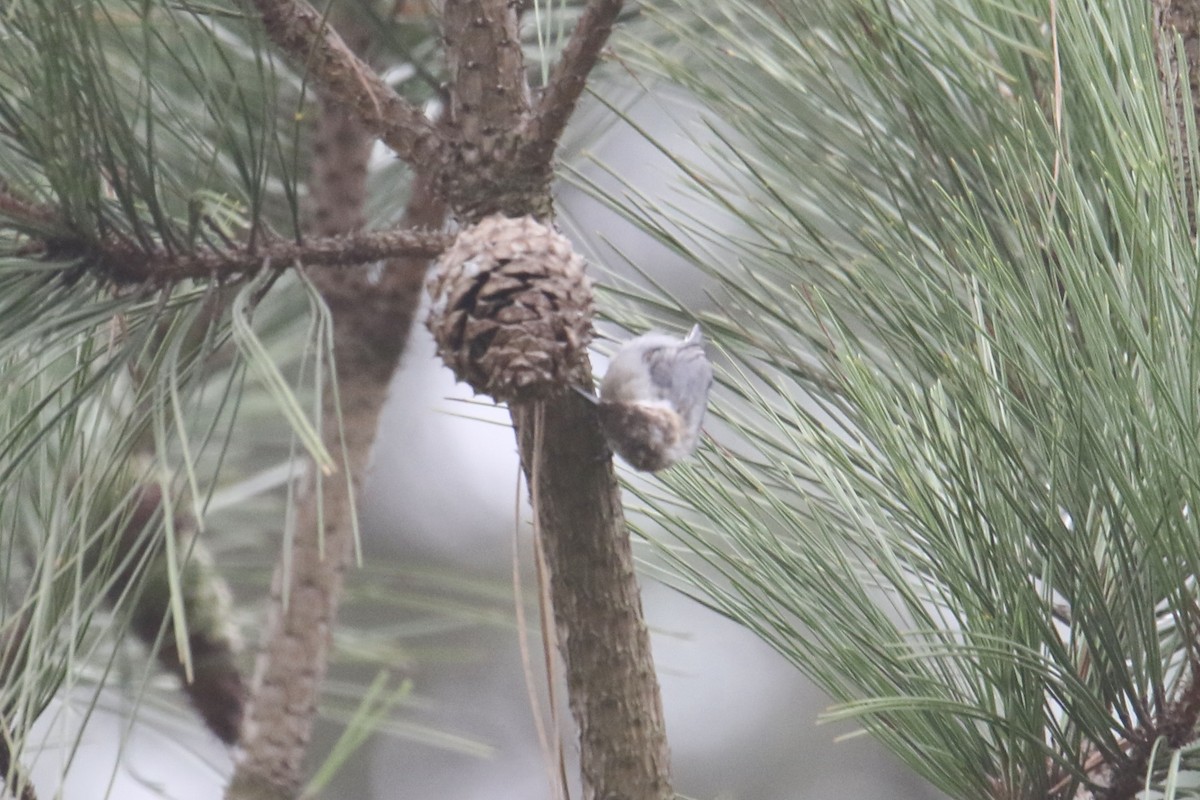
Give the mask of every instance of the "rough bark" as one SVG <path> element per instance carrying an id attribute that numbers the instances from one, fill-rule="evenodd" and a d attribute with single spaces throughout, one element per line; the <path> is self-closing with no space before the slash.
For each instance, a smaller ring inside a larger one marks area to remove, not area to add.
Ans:
<path id="1" fill-rule="evenodd" d="M 365 62 L 360 59 L 327 22 L 323 15 L 303 0 L 254 0 L 268 36 L 305 71 L 317 77 L 324 92 L 352 109 L 359 122 L 370 132 L 378 136 L 406 162 L 418 166 L 425 163 L 439 148 L 439 138 L 434 126 L 421 111 L 396 94 Z"/>
<path id="2" fill-rule="evenodd" d="M 519 38 L 519 21 L 515 8 L 505 0 L 445 0 L 442 15 L 442 32 L 451 87 L 450 98 L 451 119 L 456 128 L 456 137 L 464 151 L 462 157 L 466 163 L 480 165 L 486 162 L 488 154 L 471 152 L 476 148 L 483 149 L 490 140 L 510 136 L 529 109 L 528 92 L 524 76 L 524 61 Z"/>
<path id="3" fill-rule="evenodd" d="M 281 272 L 300 263 L 311 267 L 334 266 L 360 266 L 365 263 L 388 258 L 407 257 L 425 259 L 438 255 L 454 238 L 445 232 L 418 227 L 365 231 L 355 228 L 306 238 L 301 241 L 275 239 L 253 245 L 232 243 L 224 249 L 206 249 L 188 253 L 173 253 L 161 248 L 150 249 L 132 240 L 112 238 L 96 241 L 73 234 L 54 208 L 34 203 L 19 197 L 0 184 L 0 214 L 11 220 L 11 225 L 31 238 L 23 250 L 28 256 L 37 253 L 54 258 L 81 258 L 92 272 L 120 285 L 166 286 L 188 279 L 229 280 L 267 270 Z"/>
<path id="4" fill-rule="evenodd" d="M 599 428 L 594 405 L 572 392 L 539 402 L 511 409 L 519 440 L 522 464 L 531 488 L 548 569 L 558 637 L 565 664 L 570 707 L 580 730 L 580 754 L 585 800 L 666 800 L 673 797 L 669 774 L 669 755 L 659 689 L 643 615 L 632 550 L 611 456 Z"/>
<path id="5" fill-rule="evenodd" d="M 1178 175 L 1187 207 L 1188 221 L 1193 237 L 1196 232 L 1195 194 L 1196 190 L 1196 165 L 1187 146 L 1187 127 L 1190 123 L 1200 133 L 1200 0 L 1152 0 L 1154 33 L 1169 122 L 1174 120 L 1176 126 Z M 1181 43 L 1184 60 L 1180 60 L 1176 44 L 1176 36 Z M 1186 86 L 1190 92 L 1191 104 L 1187 102 Z"/>
<path id="6" fill-rule="evenodd" d="M 389 382 L 405 344 L 419 300 L 427 261 L 421 257 L 390 260 L 376 277 L 369 266 L 313 272 L 312 279 L 326 300 L 332 316 L 340 411 L 330 390 L 325 393 L 323 428 L 328 449 L 335 457 L 339 471 L 324 481 L 320 495 L 313 486 L 301 499 L 290 556 L 290 586 L 287 606 L 282 601 L 284 563 L 277 568 L 272 593 L 273 608 L 243 738 L 244 755 L 226 796 L 240 800 L 296 797 L 327 665 L 332 631 L 342 590 L 344 567 L 353 555 L 353 499 L 367 465 Z M 367 163 L 374 139 L 366 125 L 345 106 L 327 96 L 322 99 L 317 120 L 310 190 L 313 202 L 312 229 L 321 237 L 344 234 L 362 227 Z M 442 204 L 429 194 L 428 181 L 416 182 L 403 225 L 407 227 L 440 227 L 444 213 Z M 360 28 L 351 39 L 361 49 L 366 35 Z"/>
<path id="7" fill-rule="evenodd" d="M 461 221 L 471 223 L 496 212 L 515 217 L 531 214 L 542 220 L 552 216 L 549 186 L 552 175 L 548 160 L 532 170 L 519 169 L 515 159 L 520 128 L 529 114 L 529 93 L 519 39 L 519 20 L 516 7 L 505 0 L 445 0 L 441 21 L 450 81 L 450 144 L 443 158 L 440 189 Z"/>

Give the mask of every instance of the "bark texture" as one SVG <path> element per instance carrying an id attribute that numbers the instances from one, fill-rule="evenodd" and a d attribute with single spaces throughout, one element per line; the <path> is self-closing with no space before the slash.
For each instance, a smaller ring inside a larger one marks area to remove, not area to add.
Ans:
<path id="1" fill-rule="evenodd" d="M 519 19 L 516 7 L 505 0 L 445 0 L 442 13 L 442 32 L 450 78 L 451 131 L 441 170 L 441 189 L 458 219 L 469 224 L 495 213 L 518 217 L 530 214 L 543 221 L 553 216 L 549 188 L 552 173 L 548 159 L 536 169 L 520 169 L 515 157 L 519 141 L 519 129 L 530 113 L 530 100 L 519 37 Z"/>
<path id="2" fill-rule="evenodd" d="M 353 555 L 353 500 L 366 470 L 390 379 L 405 345 L 420 298 L 427 260 L 416 257 L 390 260 L 377 272 L 370 265 L 314 272 L 312 278 L 329 307 L 333 322 L 341 427 L 333 392 L 326 390 L 322 426 L 328 451 L 335 455 L 338 471 L 324 481 L 320 494 L 312 486 L 301 499 L 290 556 L 288 602 L 283 604 L 284 561 L 276 568 L 272 589 L 272 617 L 269 623 L 242 742 L 245 754 L 226 796 L 240 800 L 296 797 L 329 655 L 332 628 L 341 598 L 344 568 Z M 338 236 L 360 229 L 364 223 L 367 163 L 375 140 L 367 126 L 345 105 L 325 95 L 317 118 L 310 188 L 313 232 L 321 236 Z M 445 208 L 428 190 L 428 182 L 422 179 L 415 185 L 402 227 L 439 227 Z M 368 35 L 351 20 L 343 20 L 353 46 L 365 50 Z"/>
<path id="3" fill-rule="evenodd" d="M 440 145 L 433 124 L 416 108 L 400 97 L 349 47 L 323 14 L 302 0 L 253 0 L 268 35 L 305 71 L 318 76 L 324 94 L 353 109 L 356 120 L 371 133 L 377 135 L 402 158 L 411 163 L 427 162 Z"/>
<path id="4" fill-rule="evenodd" d="M 624 0 L 595 0 L 588 4 L 573 34 L 550 75 L 549 81 L 540 98 L 534 113 L 529 119 L 522 134 L 520 164 L 529 169 L 552 163 L 555 150 L 580 97 L 586 87 L 588 76 L 598 61 L 622 6 Z"/>
<path id="5" fill-rule="evenodd" d="M 37 253 L 56 259 L 77 257 L 87 262 L 89 269 L 117 285 L 168 286 L 183 280 L 229 280 L 254 274 L 262 270 L 284 271 L 300 263 L 310 267 L 355 266 L 383 259 L 405 257 L 425 259 L 438 255 L 453 241 L 453 235 L 420 227 L 365 231 L 349 229 L 296 241 L 277 239 L 252 244 L 234 243 L 223 249 L 200 249 L 191 253 L 172 253 L 161 247 L 151 248 L 131 239 L 112 237 L 98 241 L 74 233 L 55 209 L 22 199 L 0 184 L 0 211 L 14 228 L 32 238 L 25 248 L 25 255 Z"/>
<path id="6" fill-rule="evenodd" d="M 1174 120 L 1177 127 L 1177 162 L 1192 235 L 1196 233 L 1196 165 L 1187 147 L 1186 129 L 1189 124 L 1196 125 L 1195 130 L 1200 131 L 1200 0 L 1152 0 L 1153 26 L 1166 104 L 1168 121 Z M 1176 36 L 1182 47 L 1183 60 L 1179 58 Z M 1191 103 L 1187 102 L 1186 86 L 1190 93 Z"/>
<path id="7" fill-rule="evenodd" d="M 610 452 L 598 426 L 595 406 L 572 392 L 511 409 L 518 435 L 522 462 L 532 493 L 550 578 L 556 625 L 566 669 L 570 708 L 580 730 L 580 754 L 585 800 L 667 800 L 673 797 L 669 772 L 669 754 L 659 689 L 641 604 L 632 549 Z"/>

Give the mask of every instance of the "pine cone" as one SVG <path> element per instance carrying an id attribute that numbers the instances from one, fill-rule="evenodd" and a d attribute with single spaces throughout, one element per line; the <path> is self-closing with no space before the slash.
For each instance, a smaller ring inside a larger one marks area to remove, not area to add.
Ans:
<path id="1" fill-rule="evenodd" d="M 442 254 L 429 286 L 433 301 L 427 324 L 436 339 L 439 354 L 460 380 L 498 401 L 526 401 L 587 380 L 587 347 L 590 341 L 593 300 L 590 282 L 584 273 L 584 261 L 564 236 L 528 217 L 513 219 L 497 215 L 488 217 L 461 232 L 452 246 Z"/>

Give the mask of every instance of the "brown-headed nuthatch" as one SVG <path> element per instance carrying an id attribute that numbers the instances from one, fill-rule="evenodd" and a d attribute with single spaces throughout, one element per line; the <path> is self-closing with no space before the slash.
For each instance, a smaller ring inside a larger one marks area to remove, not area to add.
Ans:
<path id="1" fill-rule="evenodd" d="M 687 337 L 681 340 L 667 335 L 651 333 L 629 340 L 614 356 L 601 383 L 597 405 L 601 427 L 612 449 L 638 471 L 656 471 L 669 467 L 693 452 L 698 443 L 713 375 L 712 367 L 706 354 L 699 325 L 695 325 Z"/>

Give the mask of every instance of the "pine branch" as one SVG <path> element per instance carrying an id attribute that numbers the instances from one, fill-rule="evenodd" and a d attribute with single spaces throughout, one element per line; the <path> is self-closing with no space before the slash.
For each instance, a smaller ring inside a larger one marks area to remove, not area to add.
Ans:
<path id="1" fill-rule="evenodd" d="M 213 567 L 212 558 L 202 541 L 191 541 L 184 549 L 191 552 L 187 560 L 179 566 L 188 626 L 186 633 L 193 674 L 189 675 L 171 621 L 155 655 L 161 666 L 181 680 L 182 689 L 209 730 L 228 745 L 236 743 L 244 712 L 245 682 L 238 666 L 238 643 L 233 633 L 232 608 L 227 585 Z M 157 550 L 165 510 L 161 485 L 150 481 L 137 486 L 127 519 L 97 541 L 101 548 L 111 540 L 118 542 L 123 565 L 108 588 L 107 598 L 114 607 L 123 602 L 132 587 L 140 584 L 143 590 L 132 593 L 130 630 L 145 644 L 152 647 L 158 639 L 164 618 L 172 619 L 168 572 L 172 568 L 165 553 Z M 176 513 L 173 521 L 176 536 L 185 541 L 197 537 L 196 521 L 186 514 Z"/>
<path id="2" fill-rule="evenodd" d="M 308 266 L 350 266 L 397 258 L 427 259 L 438 255 L 452 240 L 451 236 L 436 230 L 401 227 L 376 231 L 353 231 L 343 234 L 312 237 L 299 242 L 276 239 L 256 246 L 231 244 L 227 250 L 205 250 L 192 253 L 173 253 L 162 248 L 146 249 L 139 242 L 113 237 L 96 241 L 85 236 L 73 234 L 54 208 L 25 199 L 0 185 L 0 214 L 18 222 L 21 230 L 43 237 L 23 245 L 21 252 L 26 255 L 40 253 L 49 258 L 78 258 L 105 278 L 119 285 L 143 284 L 162 285 L 189 279 L 225 280 L 256 273 L 264 269 L 285 270 L 299 263 Z"/>
<path id="3" fill-rule="evenodd" d="M 0 179 L 0 217 L 7 217 L 17 221 L 25 226 L 37 229 L 52 229 L 59 227 L 61 223 L 54 209 L 19 196 L 10 190 L 6 182 Z"/>
<path id="4" fill-rule="evenodd" d="M 565 664 L 570 707 L 580 730 L 580 758 L 586 797 L 664 800 L 674 797 L 669 779 L 670 761 L 660 694 L 642 610 L 632 548 L 610 452 L 601 433 L 594 406 L 571 392 L 536 403 L 514 406 L 511 411 L 547 561 L 554 614 Z"/>
<path id="5" fill-rule="evenodd" d="M 528 168 L 514 159 L 520 125 L 529 113 L 529 94 L 519 36 L 519 20 L 516 7 L 505 0 L 447 0 L 442 10 L 442 29 L 450 80 L 450 119 L 455 152 L 440 176 L 440 189 L 460 219 L 477 220 L 494 213 L 545 218 L 553 213 L 549 201 L 550 159 Z"/>
<path id="6" fill-rule="evenodd" d="M 245 756 L 238 765 L 227 798 L 292 798 L 299 786 L 322 683 L 327 668 L 332 629 L 342 593 L 344 567 L 352 556 L 355 538 L 354 502 L 375 436 L 378 418 L 420 299 L 427 260 L 419 253 L 389 261 L 380 280 L 372 280 L 364 269 L 316 273 L 312 278 L 329 306 L 333 322 L 337 393 L 326 391 L 323 413 L 328 448 L 338 461 L 338 478 L 314 484 L 300 502 L 291 552 L 281 555 L 273 584 L 273 608 L 247 715 L 248 721 L 242 742 Z M 315 232 L 333 239 L 353 238 L 362 222 L 366 195 L 366 168 L 373 142 L 367 126 L 348 108 L 327 95 L 322 97 L 317 119 L 310 184 Z M 401 225 L 439 227 L 444 221 L 444 207 L 431 193 L 429 180 L 419 172 Z M 337 21 L 357 51 L 365 50 L 370 35 L 349 17 Z M 282 605 L 283 580 L 290 580 L 289 605 Z"/>
<path id="7" fill-rule="evenodd" d="M 515 8 L 506 0 L 446 0 L 442 12 L 442 30 L 451 85 L 451 117 L 457 125 L 456 133 L 467 164 L 474 163 L 469 156 L 472 150 L 481 150 L 484 160 L 490 156 L 489 146 L 508 137 L 528 110 L 528 90 L 526 85 L 524 60 L 519 37 L 519 20 Z"/>
<path id="8" fill-rule="evenodd" d="M 510 403 L 510 409 L 547 559 L 554 612 L 567 673 L 570 707 L 580 730 L 581 760 L 585 797 L 619 797 L 660 800 L 671 797 L 668 750 L 660 697 L 621 498 L 621 491 L 593 407 L 568 391 L 542 400 Z M 555 148 L 612 27 L 621 2 L 597 0 L 585 11 L 530 127 L 526 85 L 515 44 L 517 9 L 500 0 L 448 0 L 442 18 L 451 77 L 451 108 L 461 147 L 453 172 L 442 176 L 442 189 L 460 220 L 473 222 L 497 212 L 514 219 L 528 214 L 543 220 L 554 217 L 550 186 Z"/>
<path id="9" fill-rule="evenodd" d="M 252 274 L 264 269 L 285 270 L 299 263 L 308 266 L 352 266 L 399 257 L 426 258 L 435 256 L 450 243 L 452 237 L 439 231 L 396 228 L 388 230 L 355 232 L 343 235 L 310 238 L 299 242 L 277 240 L 254 247 L 247 246 L 225 251 L 208 251 L 191 254 L 172 254 L 162 250 L 145 251 L 133 242 L 108 240 L 93 249 L 78 242 L 50 241 L 47 248 L 48 255 L 97 256 L 97 270 L 110 280 L 123 285 L 138 283 L 160 284 L 189 279 L 222 279 Z"/>
<path id="10" fill-rule="evenodd" d="M 268 36 L 315 79 L 322 89 L 351 107 L 368 131 L 378 136 L 406 162 L 415 166 L 429 162 L 438 152 L 442 144 L 436 129 L 420 110 L 395 93 L 376 73 L 347 47 L 341 36 L 329 26 L 321 14 L 303 0 L 254 0 Z"/>
<path id="11" fill-rule="evenodd" d="M 623 6 L 623 0 L 590 0 L 552 72 L 530 119 L 523 130 L 522 162 L 537 164 L 550 160 L 579 99 L 587 84 L 587 80 L 611 34 L 614 23 Z"/>

